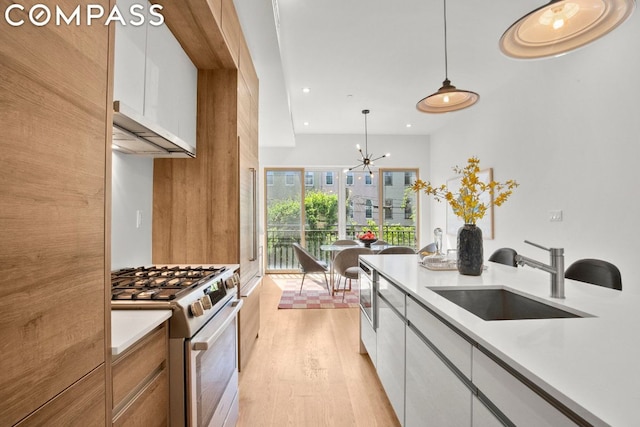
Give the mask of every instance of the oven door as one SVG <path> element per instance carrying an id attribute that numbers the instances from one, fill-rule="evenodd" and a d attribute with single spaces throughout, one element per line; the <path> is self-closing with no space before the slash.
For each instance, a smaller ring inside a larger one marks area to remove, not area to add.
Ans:
<path id="1" fill-rule="evenodd" d="M 360 261 L 359 266 L 359 289 L 360 287 L 359 299 L 360 309 L 369 322 L 374 331 L 377 329 L 377 320 L 375 315 L 376 311 L 375 285 L 377 281 L 377 272 Z"/>
<path id="2" fill-rule="evenodd" d="M 222 309 L 192 339 L 185 342 L 187 367 L 187 418 L 188 425 L 201 427 L 208 426 L 235 426 L 238 416 L 238 359 L 237 314 L 243 304 L 242 300 L 234 300 Z"/>

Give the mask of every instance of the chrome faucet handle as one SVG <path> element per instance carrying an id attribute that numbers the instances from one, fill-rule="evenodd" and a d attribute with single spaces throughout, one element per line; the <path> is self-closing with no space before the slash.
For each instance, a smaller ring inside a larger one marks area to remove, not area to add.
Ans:
<path id="1" fill-rule="evenodd" d="M 527 240 L 524 240 L 524 242 L 528 244 L 543 250 L 549 251 L 550 253 L 551 249 L 538 244 Z"/>

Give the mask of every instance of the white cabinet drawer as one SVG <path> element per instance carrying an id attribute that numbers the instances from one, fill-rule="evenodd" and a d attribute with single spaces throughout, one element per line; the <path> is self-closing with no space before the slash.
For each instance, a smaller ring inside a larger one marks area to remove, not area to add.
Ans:
<path id="1" fill-rule="evenodd" d="M 472 392 L 413 330 L 407 328 L 406 337 L 406 384 L 405 427 L 440 426 L 471 426 L 471 404 Z"/>
<path id="2" fill-rule="evenodd" d="M 362 342 L 374 366 L 376 366 L 376 347 L 377 343 L 376 332 L 374 331 L 372 326 L 365 314 L 361 310 L 360 315 L 360 334 Z"/>
<path id="3" fill-rule="evenodd" d="M 406 303 L 405 298 L 405 293 L 398 288 L 385 278 L 383 276 L 379 276 L 378 291 L 387 301 L 389 305 L 396 309 L 400 314 L 401 316 L 405 317 L 405 307 Z"/>
<path id="4" fill-rule="evenodd" d="M 473 352 L 473 382 L 478 388 L 503 414 L 517 426 L 532 427 L 552 426 L 556 427 L 577 425 L 557 409 L 521 382 L 479 350 L 474 347 Z"/>
<path id="5" fill-rule="evenodd" d="M 472 403 L 472 427 L 502 427 L 503 425 L 501 421 L 475 396 L 473 396 Z"/>
<path id="6" fill-rule="evenodd" d="M 458 368 L 462 374 L 471 380 L 471 363 L 472 347 L 471 343 L 467 341 L 421 306 L 413 298 L 407 297 L 407 320 L 417 329 L 433 344 L 442 352 L 444 356 Z"/>
<path id="7" fill-rule="evenodd" d="M 376 354 L 377 360 L 376 366 L 379 379 L 401 424 L 404 425 L 405 375 L 405 326 L 404 319 L 399 316 L 386 302 L 380 299 L 378 304 L 379 312 L 379 322 L 377 331 L 376 342 L 377 350 Z"/>

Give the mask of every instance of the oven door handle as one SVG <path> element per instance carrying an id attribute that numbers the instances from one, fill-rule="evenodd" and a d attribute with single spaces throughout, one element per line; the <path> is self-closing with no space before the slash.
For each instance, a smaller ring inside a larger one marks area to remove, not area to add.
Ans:
<path id="1" fill-rule="evenodd" d="M 195 351 L 206 351 L 212 347 L 231 322 L 236 320 L 236 316 L 243 304 L 243 300 L 236 300 L 228 306 L 224 308 L 211 320 L 207 326 L 192 339 L 192 349 Z"/>

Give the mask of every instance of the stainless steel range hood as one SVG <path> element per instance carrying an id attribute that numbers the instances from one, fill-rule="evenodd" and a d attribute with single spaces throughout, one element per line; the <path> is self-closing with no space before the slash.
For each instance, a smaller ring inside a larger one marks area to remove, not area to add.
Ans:
<path id="1" fill-rule="evenodd" d="M 113 136 L 112 141 L 116 150 L 126 153 L 152 157 L 191 158 L 196 157 L 196 148 L 183 140 L 119 101 L 114 101 L 113 130 Z"/>

